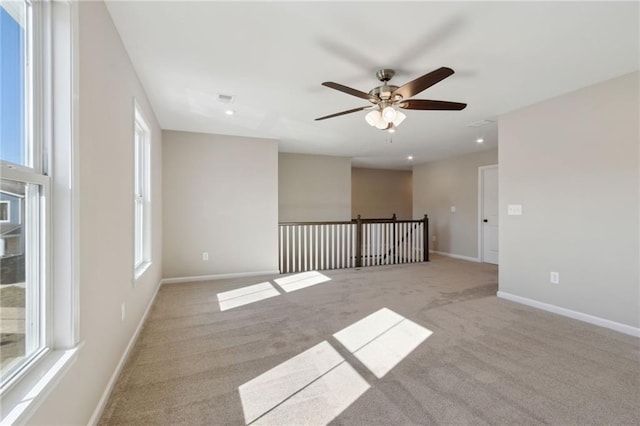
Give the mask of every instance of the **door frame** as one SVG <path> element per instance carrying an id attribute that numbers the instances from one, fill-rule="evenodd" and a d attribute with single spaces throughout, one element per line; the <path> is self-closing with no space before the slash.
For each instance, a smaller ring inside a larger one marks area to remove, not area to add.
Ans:
<path id="1" fill-rule="evenodd" d="M 477 259 L 480 263 L 484 262 L 483 250 L 484 244 L 483 245 L 484 240 L 483 223 L 483 199 L 484 191 L 483 192 L 484 175 L 483 174 L 484 170 L 495 168 L 499 170 L 499 164 L 491 164 L 493 165 L 479 166 L 478 169 L 478 218 L 477 222 L 478 226 L 478 250 Z M 499 187 L 498 189 L 498 195 L 499 193 Z"/>

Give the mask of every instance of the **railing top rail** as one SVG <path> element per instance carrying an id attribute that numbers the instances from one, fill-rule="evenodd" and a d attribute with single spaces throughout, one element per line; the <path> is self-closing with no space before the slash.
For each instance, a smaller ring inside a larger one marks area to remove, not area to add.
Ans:
<path id="1" fill-rule="evenodd" d="M 353 225 L 357 224 L 357 219 L 350 221 L 328 221 L 320 222 L 322 221 L 314 222 L 279 222 L 280 226 L 307 225 Z M 416 220 L 396 220 L 382 219 L 378 220 L 374 219 L 368 219 L 366 220 L 361 220 L 361 223 L 365 224 L 380 223 L 421 223 L 425 220 L 422 219 Z"/>
<path id="2" fill-rule="evenodd" d="M 350 225 L 354 224 L 354 222 L 348 221 L 319 221 L 317 222 L 279 222 L 280 227 L 281 226 L 286 225 L 286 226 L 295 225 L 342 225 L 340 224 L 346 225 Z"/>
<path id="3" fill-rule="evenodd" d="M 364 221 L 363 219 L 362 223 L 364 224 L 375 223 L 422 223 L 424 222 L 423 218 L 418 220 L 393 220 L 395 221 L 384 220 L 372 222 L 371 220 Z"/>
<path id="4" fill-rule="evenodd" d="M 356 218 L 352 218 L 352 222 L 357 222 L 359 221 L 363 223 L 368 222 L 392 222 L 396 221 L 397 217 L 395 213 L 393 213 L 392 217 L 388 218 L 389 217 L 383 218 L 364 218 L 359 215 L 358 214 Z"/>

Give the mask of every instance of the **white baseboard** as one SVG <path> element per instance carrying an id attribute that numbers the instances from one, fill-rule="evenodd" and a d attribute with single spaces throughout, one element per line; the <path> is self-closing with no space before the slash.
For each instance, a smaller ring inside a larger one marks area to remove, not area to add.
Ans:
<path id="1" fill-rule="evenodd" d="M 501 298 L 554 313 L 591 324 L 603 327 L 629 335 L 636 337 L 640 337 L 640 328 L 635 327 L 594 316 L 538 301 L 509 293 L 498 291 L 497 296 Z"/>
<path id="2" fill-rule="evenodd" d="M 435 254 L 452 258 L 470 261 L 479 263 L 480 261 L 478 258 L 460 255 L 446 252 L 442 252 L 433 250 L 430 250 L 430 253 L 434 253 Z"/>
<path id="3" fill-rule="evenodd" d="M 150 310 L 155 300 L 162 283 L 163 282 L 159 282 L 135 330 L 108 383 L 88 423 L 90 425 L 96 425 L 98 422 L 104 410 L 109 397 L 133 346 L 134 346 Z"/>
<path id="4" fill-rule="evenodd" d="M 250 277 L 254 276 L 267 275 L 278 275 L 281 273 L 277 270 L 267 270 L 263 271 L 249 272 L 208 275 L 184 277 L 166 278 L 161 280 L 161 284 L 180 283 L 200 281 L 216 280 L 234 278 Z"/>

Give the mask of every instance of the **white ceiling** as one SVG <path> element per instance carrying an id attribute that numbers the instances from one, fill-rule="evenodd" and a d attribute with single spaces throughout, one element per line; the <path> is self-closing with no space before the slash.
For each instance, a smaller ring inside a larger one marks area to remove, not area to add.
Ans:
<path id="1" fill-rule="evenodd" d="M 354 166 L 401 168 L 411 167 L 406 157 L 413 154 L 416 163 L 497 147 L 497 117 L 506 112 L 639 69 L 639 2 L 586 2 L 306 2 L 177 2 L 155 1 L 136 2 L 110 1 L 107 6 L 161 124 L 166 129 L 279 139 L 280 151 L 353 157 Z M 452 67 L 457 73 L 414 97 L 469 103 L 464 111 L 406 111 L 407 118 L 394 135 L 368 126 L 364 120 L 365 111 L 317 122 L 313 118 L 366 105 L 367 101 L 321 86 L 324 81 L 334 81 L 366 92 L 378 84 L 374 72 L 381 67 L 398 70 L 392 82 L 398 86 L 442 66 Z M 219 94 L 234 95 L 234 117 L 223 113 L 230 106 L 217 100 Z M 494 121 L 482 127 L 468 127 L 482 120 Z M 478 136 L 486 140 L 481 146 L 474 141 Z"/>

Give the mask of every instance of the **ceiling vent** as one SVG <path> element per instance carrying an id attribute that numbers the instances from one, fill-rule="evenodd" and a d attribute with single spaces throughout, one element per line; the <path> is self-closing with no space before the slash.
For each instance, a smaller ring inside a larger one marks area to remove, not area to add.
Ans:
<path id="1" fill-rule="evenodd" d="M 230 95 L 220 94 L 218 94 L 218 101 L 224 103 L 232 103 L 234 99 L 234 96 Z"/>
<path id="2" fill-rule="evenodd" d="M 494 120 L 479 120 L 479 121 L 469 124 L 468 123 L 468 127 L 476 128 L 478 127 L 482 127 L 486 125 L 490 124 L 494 122 Z"/>

